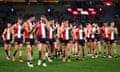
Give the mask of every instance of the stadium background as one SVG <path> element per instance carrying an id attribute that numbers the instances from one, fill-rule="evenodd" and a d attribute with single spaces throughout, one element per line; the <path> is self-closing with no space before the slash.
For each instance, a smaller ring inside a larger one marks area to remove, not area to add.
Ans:
<path id="1" fill-rule="evenodd" d="M 53 63 L 48 63 L 48 67 L 46 68 L 40 67 L 36 65 L 38 56 L 37 49 L 36 47 L 35 50 L 33 63 L 35 66 L 35 67 L 31 69 L 27 67 L 26 62 L 27 61 L 26 54 L 26 49 L 24 46 L 23 51 L 23 58 L 25 62 L 20 64 L 21 63 L 17 62 L 13 63 L 12 61 L 8 61 L 5 59 L 6 57 L 4 52 L 2 39 L 1 37 L 3 30 L 5 27 L 7 22 L 12 22 L 13 24 L 16 20 L 17 16 L 21 16 L 24 20 L 25 22 L 27 15 L 32 14 L 34 14 L 36 18 L 36 22 L 38 20 L 40 15 L 42 14 L 46 14 L 47 16 L 52 15 L 56 17 L 55 19 L 59 18 L 58 20 L 60 23 L 63 17 L 67 17 L 70 18 L 71 22 L 74 22 L 75 20 L 79 20 L 84 26 L 88 20 L 90 22 L 94 21 L 98 23 L 101 27 L 102 23 L 102 22 L 107 21 L 109 22 L 114 20 L 115 21 L 119 31 L 120 33 L 120 0 L 80 0 L 0 0 L 0 47 L 0 72 L 74 72 L 72 71 L 77 72 L 119 72 L 120 62 L 120 45 L 117 45 L 118 53 L 118 57 L 117 59 L 111 58 L 113 59 L 103 58 L 102 57 L 95 59 L 90 58 L 92 57 L 87 57 L 87 55 L 86 56 L 86 60 L 84 61 L 81 60 L 76 62 L 75 57 L 72 57 L 72 62 L 70 63 L 64 63 L 60 60 L 59 59 L 54 61 Z M 69 8 L 73 8 L 71 9 L 76 10 L 76 8 L 83 8 L 86 10 L 89 8 L 93 8 L 98 12 L 100 8 L 101 8 L 100 12 L 94 15 L 75 15 L 72 13 L 68 13 L 70 12 L 66 10 Z M 113 3 L 109 6 L 103 3 L 104 2 L 111 2 Z M 87 54 L 87 50 L 85 50 L 86 54 Z M 119 39 L 119 38 L 120 37 L 116 38 Z M 12 50 L 13 52 L 13 47 Z M 119 41 L 118 39 L 117 41 Z M 102 48 L 103 50 L 103 47 Z M 17 58 L 18 60 L 18 57 Z"/>
<path id="2" fill-rule="evenodd" d="M 2 41 L 1 35 L 5 27 L 7 22 L 15 23 L 17 17 L 19 16 L 23 18 L 25 22 L 27 15 L 32 14 L 34 14 L 36 18 L 36 20 L 37 22 L 41 14 L 44 14 L 48 16 L 54 16 L 60 23 L 64 16 L 70 19 L 70 22 L 75 22 L 76 20 L 79 21 L 85 26 L 86 22 L 90 22 L 94 21 L 98 23 L 101 27 L 102 23 L 102 22 L 106 21 L 110 22 L 111 21 L 115 21 L 116 23 L 117 28 L 118 26 L 118 31 L 120 32 L 120 14 L 120 1 L 118 0 L 0 0 L 0 46 L 3 42 Z M 72 12 L 77 10 L 77 8 L 81 8 L 88 11 L 89 8 L 93 8 L 94 9 L 96 13 L 94 14 L 84 15 L 80 14 L 76 15 L 66 10 L 70 9 L 74 10 Z M 108 6 L 107 4 L 108 2 Z"/>

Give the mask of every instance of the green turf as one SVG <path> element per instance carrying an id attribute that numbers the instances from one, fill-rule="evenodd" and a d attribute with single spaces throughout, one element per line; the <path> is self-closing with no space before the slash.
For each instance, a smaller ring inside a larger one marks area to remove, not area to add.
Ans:
<path id="1" fill-rule="evenodd" d="M 72 62 L 71 63 L 65 62 L 67 63 L 64 63 L 60 60 L 58 59 L 53 62 L 54 63 L 48 63 L 47 61 L 48 66 L 49 67 L 45 68 L 41 66 L 37 66 L 37 56 L 38 58 L 37 48 L 35 48 L 34 54 L 33 65 L 34 63 L 34 68 L 28 68 L 26 63 L 27 59 L 26 54 L 26 50 L 24 47 L 23 52 L 23 56 L 24 62 L 22 63 L 20 63 L 17 61 L 16 62 L 8 61 L 6 59 L 5 53 L 3 48 L 0 48 L 0 72 L 119 72 L 120 70 L 120 56 L 119 58 L 120 52 L 120 44 L 118 47 L 117 45 L 118 53 L 118 58 L 116 59 L 112 58 L 112 59 L 105 58 L 101 58 L 93 59 L 91 57 L 87 57 L 86 55 L 86 59 L 85 61 L 79 60 L 81 61 L 76 61 L 74 56 L 72 59 Z M 17 55 L 17 59 L 18 59 L 18 53 Z M 13 52 L 13 47 L 12 50 Z"/>

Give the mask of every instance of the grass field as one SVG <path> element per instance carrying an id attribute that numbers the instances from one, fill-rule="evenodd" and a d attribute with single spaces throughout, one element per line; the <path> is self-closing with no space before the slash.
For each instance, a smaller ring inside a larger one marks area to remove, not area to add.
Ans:
<path id="1" fill-rule="evenodd" d="M 28 68 L 27 65 L 26 61 L 27 61 L 26 53 L 26 49 L 24 47 L 23 52 L 23 56 L 24 62 L 22 63 L 17 62 L 19 61 L 13 62 L 11 60 L 9 61 L 6 60 L 6 58 L 4 50 L 1 46 L 0 51 L 0 72 L 120 72 L 120 44 L 118 47 L 117 45 L 118 53 L 118 57 L 117 59 L 113 58 L 112 59 L 104 58 L 100 57 L 96 59 L 92 59 L 91 57 L 86 56 L 86 60 L 84 61 L 81 60 L 79 61 L 74 60 L 77 58 L 73 57 L 72 56 L 72 61 L 71 63 L 65 62 L 67 63 L 63 63 L 60 59 L 55 60 L 53 63 L 48 63 L 47 61 L 48 66 L 49 67 L 45 68 L 41 66 L 37 66 L 37 56 L 38 58 L 37 48 L 35 48 L 33 60 L 34 68 Z M 12 50 L 13 52 L 13 47 Z M 18 56 L 18 54 L 16 55 Z M 18 59 L 18 57 L 16 58 Z"/>

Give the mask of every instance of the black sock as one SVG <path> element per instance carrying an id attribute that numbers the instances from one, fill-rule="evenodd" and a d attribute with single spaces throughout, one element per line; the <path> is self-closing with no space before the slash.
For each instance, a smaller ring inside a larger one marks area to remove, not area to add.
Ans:
<path id="1" fill-rule="evenodd" d="M 15 50 L 13 56 L 15 56 L 17 52 L 17 50 Z"/>
<path id="2" fill-rule="evenodd" d="M 39 51 L 39 59 L 41 59 L 41 51 Z"/>
<path id="3" fill-rule="evenodd" d="M 19 59 L 22 59 L 22 56 L 19 56 Z"/>
<path id="4" fill-rule="evenodd" d="M 99 51 L 99 54 L 101 54 L 101 51 Z"/>
<path id="5" fill-rule="evenodd" d="M 72 57 L 68 56 L 68 60 L 69 59 Z"/>
<path id="6" fill-rule="evenodd" d="M 43 60 L 43 63 L 46 63 L 46 60 Z"/>
<path id="7" fill-rule="evenodd" d="M 104 56 L 106 53 L 107 52 L 104 52 Z"/>

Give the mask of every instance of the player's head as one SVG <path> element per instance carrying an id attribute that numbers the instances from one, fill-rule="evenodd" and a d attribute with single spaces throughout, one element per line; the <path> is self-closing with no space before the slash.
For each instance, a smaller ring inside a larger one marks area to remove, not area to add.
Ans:
<path id="1" fill-rule="evenodd" d="M 62 22 L 66 24 L 70 23 L 69 22 L 69 20 L 67 19 L 63 19 Z"/>
<path id="2" fill-rule="evenodd" d="M 115 22 L 113 20 L 111 23 L 110 21 L 110 26 L 114 27 L 115 26 Z"/>
<path id="3" fill-rule="evenodd" d="M 22 24 L 22 18 L 18 17 L 17 22 L 20 24 Z"/>
<path id="4" fill-rule="evenodd" d="M 33 15 L 29 15 L 29 19 L 31 22 L 35 21 L 35 16 Z"/>
<path id="5" fill-rule="evenodd" d="M 55 22 L 53 17 L 49 17 L 48 20 L 48 21 L 52 26 L 54 23 Z"/>
<path id="6" fill-rule="evenodd" d="M 7 23 L 7 27 L 10 28 L 11 27 L 11 23 Z"/>
<path id="7" fill-rule="evenodd" d="M 89 22 L 86 27 L 88 28 L 92 26 L 91 25 Z"/>
<path id="8" fill-rule="evenodd" d="M 106 26 L 107 26 L 108 22 L 107 24 L 107 21 L 104 21 L 103 25 Z"/>

